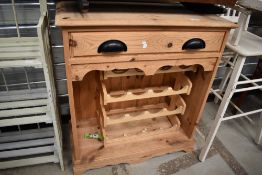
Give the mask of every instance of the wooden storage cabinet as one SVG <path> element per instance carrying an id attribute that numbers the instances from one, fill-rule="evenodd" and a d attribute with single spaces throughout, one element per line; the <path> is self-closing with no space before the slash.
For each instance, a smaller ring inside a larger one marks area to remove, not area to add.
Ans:
<path id="1" fill-rule="evenodd" d="M 236 27 L 236 25 L 214 16 L 163 14 L 141 14 L 140 20 L 135 20 L 139 14 L 90 12 L 86 14 L 81 14 L 67 9 L 68 3 L 59 3 L 56 17 L 56 25 L 61 26 L 63 30 L 64 48 L 71 116 L 71 136 L 73 152 L 73 169 L 75 174 L 80 174 L 87 170 L 120 163 L 132 163 L 142 161 L 149 158 L 177 151 L 192 151 L 195 142 L 192 136 L 201 114 L 223 51 L 230 28 Z M 100 47 L 109 40 L 115 40 L 123 42 L 125 46 L 118 42 L 109 42 L 121 46 L 109 53 L 104 53 L 107 48 L 101 52 Z M 83 136 L 88 133 L 100 133 L 104 139 L 88 139 Z M 120 20 L 120 16 L 129 18 L 129 24 L 124 19 Z M 182 48 L 189 41 L 191 47 Z M 190 40 L 194 39 L 193 45 Z"/>

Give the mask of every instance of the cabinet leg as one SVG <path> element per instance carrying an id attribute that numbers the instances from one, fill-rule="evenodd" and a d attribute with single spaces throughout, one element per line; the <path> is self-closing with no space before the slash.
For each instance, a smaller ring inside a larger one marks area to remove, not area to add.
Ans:
<path id="1" fill-rule="evenodd" d="M 86 171 L 81 171 L 74 168 L 73 169 L 73 175 L 81 175 Z"/>
<path id="2" fill-rule="evenodd" d="M 194 150 L 194 146 L 190 147 L 188 147 L 183 149 L 184 152 L 188 153 L 193 151 Z"/>

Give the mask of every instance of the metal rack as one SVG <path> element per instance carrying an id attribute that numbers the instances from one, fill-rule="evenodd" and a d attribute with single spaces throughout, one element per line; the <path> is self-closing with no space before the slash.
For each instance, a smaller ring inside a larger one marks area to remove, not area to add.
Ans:
<path id="1" fill-rule="evenodd" d="M 39 1 L 40 5 L 40 18 L 37 27 L 37 37 L 21 37 L 19 29 L 19 24 L 16 13 L 15 2 L 12 0 L 12 8 L 17 30 L 17 37 L 5 38 L 0 39 L 0 72 L 4 85 L 1 85 L 0 98 L 0 169 L 30 165 L 51 162 L 60 163 L 61 169 L 64 170 L 62 151 L 62 136 L 59 115 L 56 103 L 56 93 L 51 57 L 49 42 L 48 19 L 47 5 L 45 0 Z M 22 71 L 25 77 L 25 83 L 7 83 L 8 80 L 5 72 L 11 72 L 17 70 Z M 35 82 L 29 80 L 28 70 L 40 69 L 43 73 L 44 80 Z M 13 88 L 17 86 L 24 86 L 21 88 Z"/>

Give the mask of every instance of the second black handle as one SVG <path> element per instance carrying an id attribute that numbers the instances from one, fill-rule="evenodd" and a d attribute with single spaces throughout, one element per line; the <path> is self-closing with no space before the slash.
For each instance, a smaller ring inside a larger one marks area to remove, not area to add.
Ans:
<path id="1" fill-rule="evenodd" d="M 205 41 L 199 38 L 193 38 L 189 40 L 184 43 L 182 47 L 182 50 L 186 50 L 197 49 L 204 49 L 206 46 Z"/>
<path id="2" fill-rule="evenodd" d="M 127 51 L 127 47 L 125 43 L 121 41 L 117 40 L 109 40 L 104 42 L 98 47 L 98 51 L 96 52 L 100 53 L 113 52 L 118 52 Z"/>

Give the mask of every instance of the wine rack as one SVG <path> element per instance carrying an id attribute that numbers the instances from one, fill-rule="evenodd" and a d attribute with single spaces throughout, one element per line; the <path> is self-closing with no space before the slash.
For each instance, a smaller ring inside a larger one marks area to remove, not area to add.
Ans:
<path id="1" fill-rule="evenodd" d="M 161 68 L 154 76 L 144 76 L 143 71 L 134 69 L 106 71 L 100 73 L 100 88 L 98 108 L 97 112 L 105 146 L 110 145 L 118 141 L 123 143 L 123 140 L 127 140 L 131 141 L 136 139 L 136 137 L 145 138 L 154 137 L 156 134 L 179 129 L 180 123 L 178 115 L 182 117 L 186 109 L 186 104 L 181 94 L 189 95 L 192 87 L 192 81 L 185 75 L 185 71 L 195 71 L 197 67 L 193 66 L 183 69 L 170 66 Z M 113 90 L 111 87 L 111 83 L 113 83 L 118 80 L 122 86 L 115 87 Z M 122 134 L 114 137 L 110 136 L 110 132 L 114 132 L 115 129 Z M 156 83 L 155 82 L 155 76 L 159 76 L 156 78 L 162 80 Z M 133 83 L 137 83 L 137 88 L 132 87 Z M 166 125 L 162 126 L 158 124 L 166 122 Z M 143 100 L 147 104 L 142 104 Z M 125 102 L 129 106 L 123 105 Z M 126 128 L 124 130 L 118 128 Z M 148 81 L 147 85 L 144 84 Z"/>

